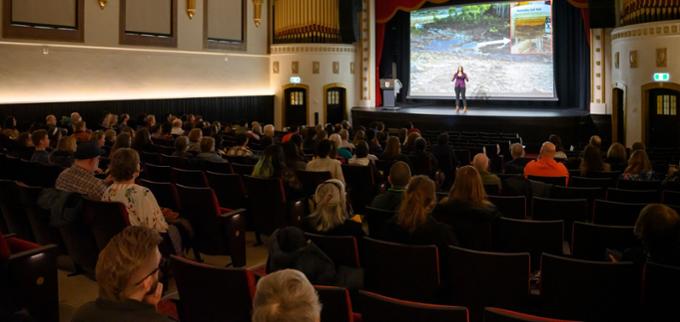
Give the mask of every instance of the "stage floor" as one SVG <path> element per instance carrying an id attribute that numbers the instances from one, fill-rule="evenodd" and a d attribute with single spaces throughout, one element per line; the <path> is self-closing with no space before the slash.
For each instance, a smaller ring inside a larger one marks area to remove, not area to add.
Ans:
<path id="1" fill-rule="evenodd" d="M 383 107 L 375 108 L 354 107 L 353 110 L 364 112 L 419 115 L 442 116 L 464 116 L 487 117 L 550 117 L 580 117 L 589 115 L 589 113 L 581 109 L 576 108 L 570 109 L 541 109 L 531 108 L 533 109 L 504 108 L 469 107 L 467 112 L 463 113 L 462 108 L 457 114 L 454 107 L 430 107 L 420 106 L 418 107 L 402 107 L 397 110 L 387 109 Z"/>

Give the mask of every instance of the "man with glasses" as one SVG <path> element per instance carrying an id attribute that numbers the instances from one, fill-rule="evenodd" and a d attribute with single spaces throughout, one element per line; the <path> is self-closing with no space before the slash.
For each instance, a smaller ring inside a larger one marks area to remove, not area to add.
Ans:
<path id="1" fill-rule="evenodd" d="M 157 312 L 156 307 L 162 296 L 163 290 L 163 284 L 159 282 L 159 268 L 161 264 L 161 255 L 158 248 L 161 238 L 159 234 L 151 229 L 138 226 L 130 226 L 112 238 L 105 248 L 101 251 L 96 267 L 96 277 L 99 288 L 99 295 L 96 301 L 87 303 L 80 307 L 74 316 L 72 322 L 115 322 L 125 321 L 169 322 L 174 320 Z"/>
<path id="2" fill-rule="evenodd" d="M 101 200 L 104 193 L 107 187 L 112 181 L 109 177 L 107 180 L 101 180 L 95 177 L 95 173 L 100 172 L 99 166 L 99 162 L 101 151 L 94 142 L 84 142 L 79 144 L 74 155 L 74 164 L 69 168 L 61 172 L 56 181 L 56 189 L 69 192 L 73 192 L 85 195 L 94 200 Z"/>

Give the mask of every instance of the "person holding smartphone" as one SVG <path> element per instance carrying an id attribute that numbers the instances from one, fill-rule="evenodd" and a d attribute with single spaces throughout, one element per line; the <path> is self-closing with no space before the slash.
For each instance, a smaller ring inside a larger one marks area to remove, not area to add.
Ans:
<path id="1" fill-rule="evenodd" d="M 71 322 L 112 322 L 129 321 L 170 322 L 174 320 L 157 312 L 157 306 L 162 297 L 163 291 L 163 285 L 159 280 L 161 261 L 161 256 L 158 246 L 162 240 L 160 234 L 152 229 L 140 226 L 129 226 L 112 238 L 105 248 L 101 251 L 96 267 L 96 278 L 99 288 L 99 294 L 96 300 L 85 304 L 78 309 Z"/>

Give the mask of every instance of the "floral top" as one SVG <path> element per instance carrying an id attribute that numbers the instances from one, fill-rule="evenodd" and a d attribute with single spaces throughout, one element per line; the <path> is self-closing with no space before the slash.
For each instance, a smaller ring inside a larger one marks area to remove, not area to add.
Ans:
<path id="1" fill-rule="evenodd" d="M 651 171 L 642 171 L 642 172 L 638 174 L 628 173 L 624 173 L 620 175 L 620 179 L 622 180 L 639 181 L 651 181 L 655 179 L 654 174 L 655 176 L 654 170 L 649 170 Z"/>
<path id="2" fill-rule="evenodd" d="M 122 202 L 126 207 L 130 224 L 134 226 L 141 226 L 153 229 L 161 233 L 167 232 L 168 225 L 164 217 L 155 197 L 149 189 L 136 184 L 125 184 L 115 183 L 107 188 L 102 199 L 104 201 Z"/>

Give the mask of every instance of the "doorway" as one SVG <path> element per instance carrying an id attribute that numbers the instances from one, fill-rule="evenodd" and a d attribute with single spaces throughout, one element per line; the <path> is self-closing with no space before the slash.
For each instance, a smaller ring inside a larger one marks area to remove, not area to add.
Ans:
<path id="1" fill-rule="evenodd" d="M 626 130 L 625 99 L 625 94 L 623 89 L 617 88 L 613 88 L 613 92 L 612 99 L 613 97 L 612 108 L 612 132 L 613 130 L 612 137 L 613 142 L 618 142 L 626 146 Z"/>
<path id="2" fill-rule="evenodd" d="M 680 118 L 680 114 L 678 110 L 678 103 L 680 96 L 680 91 L 668 88 L 655 88 L 649 90 L 648 105 L 648 116 L 647 139 L 649 146 L 654 147 L 675 147 L 680 146 Z"/>
<path id="3" fill-rule="evenodd" d="M 325 91 L 325 95 L 324 99 L 326 108 L 326 123 L 335 124 L 340 123 L 346 119 L 346 89 L 335 84 L 324 86 Z"/>
<path id="4" fill-rule="evenodd" d="M 284 122 L 285 126 L 294 126 L 307 125 L 308 95 L 308 89 L 306 86 L 298 85 L 292 85 L 284 88 L 284 109 L 285 113 Z"/>

